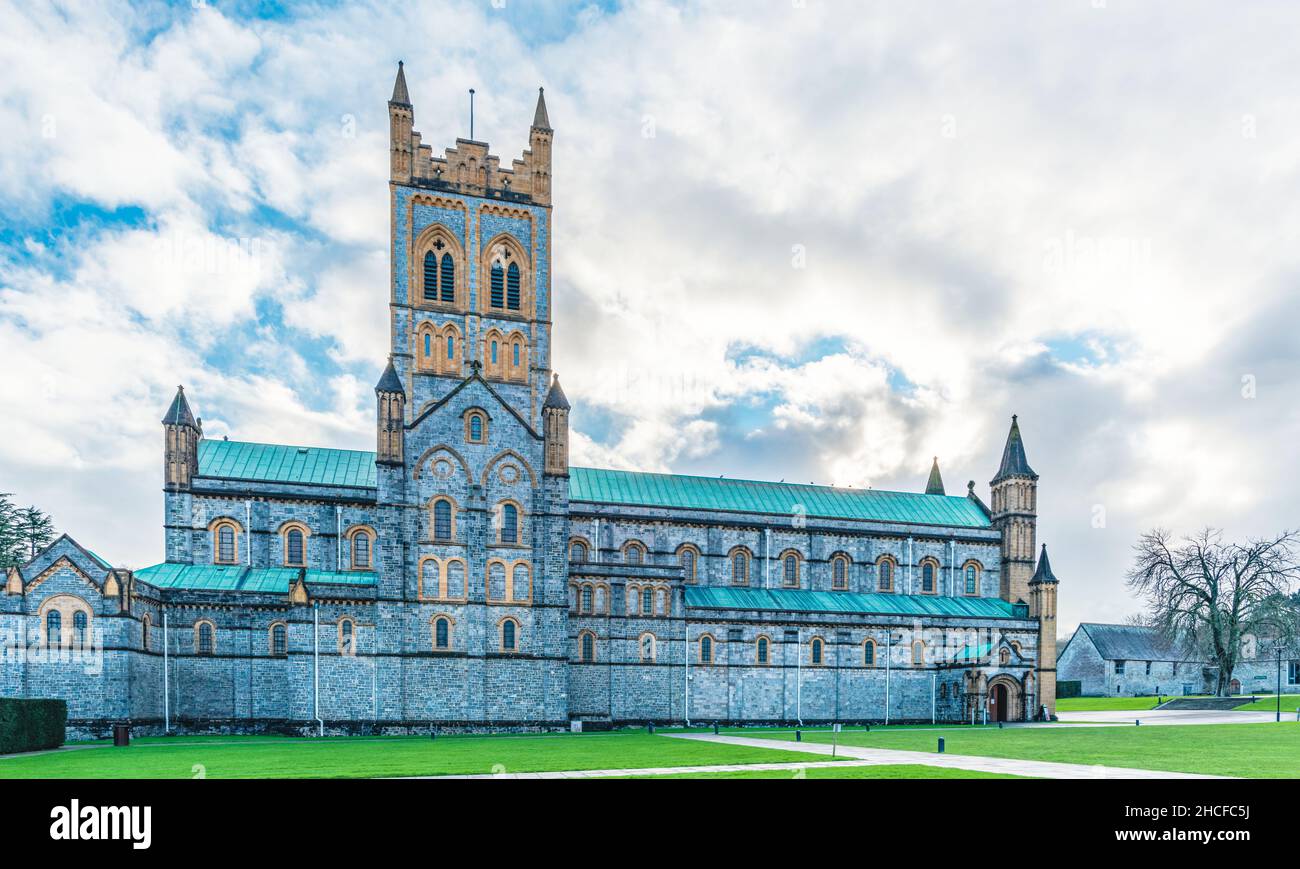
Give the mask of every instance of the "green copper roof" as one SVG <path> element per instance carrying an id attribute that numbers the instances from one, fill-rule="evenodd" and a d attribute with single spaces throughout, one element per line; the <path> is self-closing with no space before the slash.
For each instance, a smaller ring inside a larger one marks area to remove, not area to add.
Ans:
<path id="1" fill-rule="evenodd" d="M 376 486 L 375 456 L 373 452 L 251 443 L 245 442 L 206 439 L 199 442 L 199 476 L 254 481 L 372 488 Z"/>
<path id="2" fill-rule="evenodd" d="M 930 595 L 868 594 L 842 592 L 724 587 L 687 587 L 684 592 L 687 607 L 793 612 L 842 613 L 918 616 L 989 618 L 998 619 L 1028 618 L 1027 610 L 1022 608 L 1019 614 L 1013 605 L 1000 599 L 967 597 L 945 597 Z"/>
<path id="3" fill-rule="evenodd" d="M 291 584 L 304 572 L 297 568 L 250 568 L 244 565 L 195 565 L 164 563 L 141 569 L 135 572 L 136 577 L 158 588 L 204 591 L 236 591 L 256 593 L 287 594 Z M 371 586 L 376 585 L 376 574 L 372 572 L 332 572 L 307 570 L 305 576 L 309 589 L 314 583 Z"/>
<path id="4" fill-rule="evenodd" d="M 304 576 L 309 587 L 314 584 L 332 584 L 341 585 L 372 586 L 376 584 L 376 574 L 372 572 L 358 571 L 349 571 L 341 572 L 308 570 Z"/>
<path id="5" fill-rule="evenodd" d="M 628 505 L 789 515 L 804 514 L 813 517 L 978 528 L 990 528 L 989 518 L 973 500 L 962 497 L 754 481 L 570 467 L 569 500 Z"/>

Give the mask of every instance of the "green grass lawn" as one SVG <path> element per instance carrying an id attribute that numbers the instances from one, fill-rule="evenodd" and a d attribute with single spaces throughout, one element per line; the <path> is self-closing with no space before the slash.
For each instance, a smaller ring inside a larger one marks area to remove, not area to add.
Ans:
<path id="1" fill-rule="evenodd" d="M 638 732 L 615 733 L 478 736 L 443 736 L 435 740 L 417 737 L 307 739 L 287 737 L 178 737 L 136 740 L 127 749 L 99 743 L 51 753 L 0 758 L 0 778 L 193 778 L 201 771 L 207 778 L 315 778 L 380 777 L 599 769 L 616 769 L 827 760 L 824 756 L 684 740 Z"/>
<path id="2" fill-rule="evenodd" d="M 935 752 L 938 736 L 944 736 L 948 754 L 1012 758 L 1261 778 L 1300 778 L 1300 723 L 1166 726 L 1100 727 L 978 728 L 926 732 L 918 730 L 848 731 L 839 734 L 840 745 Z M 831 742 L 831 733 L 804 732 L 805 742 Z M 793 740 L 793 733 L 771 732 L 766 738 Z"/>
<path id="3" fill-rule="evenodd" d="M 1158 705 L 1156 697 L 1078 697 L 1057 699 L 1057 712 L 1106 711 L 1140 711 L 1153 709 Z M 1234 711 L 1274 711 L 1276 704 L 1276 698 L 1272 696 L 1258 698 L 1257 702 L 1250 702 L 1249 697 L 1243 698 L 1243 704 Z M 1295 711 L 1300 705 L 1300 695 L 1282 695 L 1282 709 L 1284 714 L 1289 712 L 1294 719 Z M 1166 702 L 1171 699 L 1179 699 L 1165 694 L 1160 700 Z"/>
<path id="4" fill-rule="evenodd" d="M 1260 697 L 1253 703 L 1248 702 L 1241 706 L 1237 707 L 1235 711 L 1255 711 L 1272 712 L 1276 710 L 1278 697 L 1274 696 Z M 1300 695 L 1282 695 L 1281 700 L 1281 708 L 1285 720 L 1288 714 L 1294 723 L 1296 709 L 1300 707 Z"/>
<path id="5" fill-rule="evenodd" d="M 650 779 L 982 779 L 1017 779 L 1022 777 L 983 772 L 914 765 L 880 765 L 876 766 L 846 766 L 842 768 L 827 768 L 823 767 L 800 770 L 759 770 L 656 776 L 632 776 L 627 778 Z"/>

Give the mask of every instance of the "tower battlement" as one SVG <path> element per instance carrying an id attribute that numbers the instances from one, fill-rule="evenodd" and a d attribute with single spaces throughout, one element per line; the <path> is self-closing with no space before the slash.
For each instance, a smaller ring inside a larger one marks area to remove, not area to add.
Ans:
<path id="1" fill-rule="evenodd" d="M 457 137 L 454 145 L 436 157 L 433 147 L 422 142 L 422 134 L 414 129 L 414 111 L 406 85 L 403 67 L 400 63 L 393 96 L 389 103 L 391 150 L 390 180 L 395 183 L 492 199 L 546 205 L 551 203 L 551 148 L 553 132 L 549 125 L 543 90 L 539 88 L 538 102 L 529 137 L 529 147 L 507 167 L 503 167 L 500 157 L 490 153 L 489 143 Z"/>

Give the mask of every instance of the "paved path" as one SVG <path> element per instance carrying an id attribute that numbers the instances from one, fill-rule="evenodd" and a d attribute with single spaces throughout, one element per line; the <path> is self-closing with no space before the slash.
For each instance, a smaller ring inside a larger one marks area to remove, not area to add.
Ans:
<path id="1" fill-rule="evenodd" d="M 982 757 L 869 748 L 840 745 L 837 752 L 840 756 L 874 762 L 878 764 L 922 765 L 1042 778 L 1077 779 L 1200 779 L 1221 777 L 1186 773 L 1003 758 Z M 703 734 L 665 734 L 671 737 L 735 745 L 829 755 L 832 751 L 832 745 L 808 742 L 799 743 L 746 737 Z"/>
<path id="2" fill-rule="evenodd" d="M 715 765 L 629 769 L 577 770 L 565 771 L 531 772 L 415 777 L 419 778 L 446 779 L 562 779 L 695 774 L 721 772 L 763 770 L 789 771 L 793 775 L 802 770 L 814 768 L 875 766 L 882 765 L 878 760 L 846 760 L 836 761 L 792 763 Z"/>
<path id="3" fill-rule="evenodd" d="M 1134 726 L 1135 720 L 1140 720 L 1142 726 L 1155 725 L 1245 724 L 1271 722 L 1275 721 L 1275 712 L 1255 712 L 1200 710 L 1153 710 L 1057 712 L 1060 722 L 1075 725 L 1110 726 L 1121 725 Z M 1295 722 L 1295 712 L 1288 716 L 1284 710 L 1283 721 Z"/>

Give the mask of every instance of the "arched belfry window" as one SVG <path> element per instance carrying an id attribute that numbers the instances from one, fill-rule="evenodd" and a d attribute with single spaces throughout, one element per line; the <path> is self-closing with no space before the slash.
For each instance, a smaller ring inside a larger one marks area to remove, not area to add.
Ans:
<path id="1" fill-rule="evenodd" d="M 455 270 L 454 261 L 450 253 L 444 253 L 441 259 L 440 290 L 442 303 L 452 303 L 455 299 Z M 428 294 L 427 273 L 426 271 L 426 297 Z"/>
<path id="2" fill-rule="evenodd" d="M 423 264 L 423 296 L 426 301 L 438 301 L 438 272 L 436 255 L 431 251 L 425 253 Z M 444 264 L 449 258 L 444 256 Z"/>
<path id="3" fill-rule="evenodd" d="M 491 307 L 499 309 L 503 308 L 505 304 L 504 298 L 505 294 L 504 289 L 505 272 L 500 262 L 494 262 L 491 269 L 491 292 L 490 299 Z"/>
<path id="4" fill-rule="evenodd" d="M 507 284 L 506 303 L 509 310 L 519 311 L 521 306 L 520 297 L 520 271 L 518 265 L 512 262 L 507 271 Z"/>

